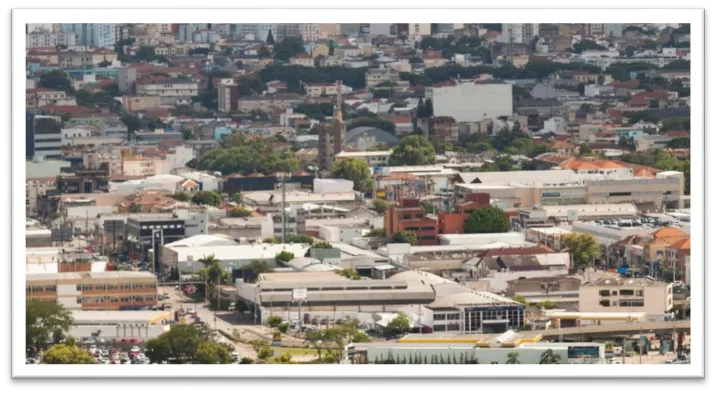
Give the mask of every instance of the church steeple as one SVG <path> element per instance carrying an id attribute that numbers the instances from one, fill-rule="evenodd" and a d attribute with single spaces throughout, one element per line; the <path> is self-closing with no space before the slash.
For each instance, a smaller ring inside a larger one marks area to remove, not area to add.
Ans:
<path id="1" fill-rule="evenodd" d="M 337 94 L 336 99 L 336 104 L 334 105 L 333 116 L 334 121 L 338 123 L 343 123 L 342 112 L 342 80 L 337 80 L 336 83 Z"/>

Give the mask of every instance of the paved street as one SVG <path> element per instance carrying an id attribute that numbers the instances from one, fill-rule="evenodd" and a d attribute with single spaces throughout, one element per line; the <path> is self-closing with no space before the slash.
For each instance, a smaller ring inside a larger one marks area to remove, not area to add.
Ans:
<path id="1" fill-rule="evenodd" d="M 241 336 L 249 339 L 258 337 L 248 337 L 252 334 L 243 330 L 241 326 L 232 324 L 221 318 L 226 318 L 226 314 L 232 314 L 226 312 L 218 313 L 216 320 L 213 312 L 206 308 L 206 304 L 196 303 L 172 287 L 160 287 L 160 293 L 166 293 L 170 294 L 170 300 L 165 303 L 172 303 L 173 310 L 192 308 L 196 311 L 197 315 L 201 320 L 205 321 L 210 328 L 222 330 L 230 334 L 235 330 L 239 330 Z M 248 357 L 256 359 L 256 354 L 250 345 L 238 342 L 232 342 L 217 332 L 217 341 L 229 344 L 239 352 L 241 357 Z"/>

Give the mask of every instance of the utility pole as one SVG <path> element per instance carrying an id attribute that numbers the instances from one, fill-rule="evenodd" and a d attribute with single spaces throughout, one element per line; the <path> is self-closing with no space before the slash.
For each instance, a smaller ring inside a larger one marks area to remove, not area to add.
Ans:
<path id="1" fill-rule="evenodd" d="M 281 211 L 282 223 L 282 243 L 286 243 L 287 218 L 286 209 L 286 181 L 290 180 L 291 174 L 287 172 L 281 172 L 277 174 L 277 180 L 279 180 L 281 184 L 282 202 L 281 206 L 282 212 Z"/>

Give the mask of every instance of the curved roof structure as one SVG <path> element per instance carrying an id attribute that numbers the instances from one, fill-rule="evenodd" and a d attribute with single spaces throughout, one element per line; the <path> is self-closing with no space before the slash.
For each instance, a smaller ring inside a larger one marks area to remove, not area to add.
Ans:
<path id="1" fill-rule="evenodd" d="M 376 143 L 385 143 L 389 145 L 396 145 L 399 143 L 399 139 L 396 136 L 389 132 L 378 128 L 366 126 L 357 127 L 348 131 L 346 135 L 346 143 L 350 145 L 354 144 L 357 138 L 361 136 L 368 136 L 375 137 Z"/>

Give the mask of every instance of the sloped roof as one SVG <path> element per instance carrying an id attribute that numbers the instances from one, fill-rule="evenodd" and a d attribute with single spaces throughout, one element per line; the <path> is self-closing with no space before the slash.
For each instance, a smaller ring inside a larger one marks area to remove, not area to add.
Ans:
<path id="1" fill-rule="evenodd" d="M 680 237 L 687 236 L 686 233 L 685 233 L 680 230 L 673 227 L 663 227 L 652 233 L 652 235 L 655 239 L 659 238 L 674 237 Z"/>
<path id="2" fill-rule="evenodd" d="M 676 242 L 671 245 L 670 248 L 674 249 L 683 250 L 690 250 L 690 237 L 683 239 Z"/>

